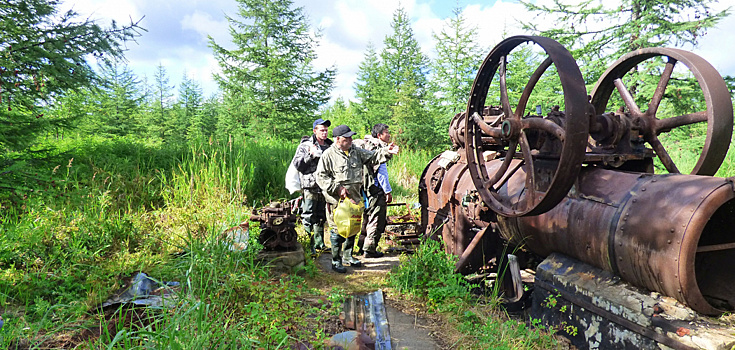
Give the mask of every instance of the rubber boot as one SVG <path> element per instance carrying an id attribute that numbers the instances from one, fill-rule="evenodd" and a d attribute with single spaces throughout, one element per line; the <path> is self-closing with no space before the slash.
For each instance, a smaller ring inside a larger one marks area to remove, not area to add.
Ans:
<path id="1" fill-rule="evenodd" d="M 347 238 L 344 244 L 344 249 L 343 254 L 344 256 L 342 260 L 343 264 L 348 264 L 353 267 L 362 267 L 361 261 L 353 257 L 352 253 L 354 248 L 356 237 L 352 235 L 352 237 Z"/>
<path id="2" fill-rule="evenodd" d="M 345 273 L 346 271 L 342 263 L 342 258 L 341 254 L 342 252 L 342 248 L 343 238 L 338 235 L 336 231 L 332 229 L 330 232 L 331 247 L 332 257 L 332 269 L 339 273 Z"/>
<path id="3" fill-rule="evenodd" d="M 326 248 L 324 241 L 324 228 L 323 223 L 321 224 L 314 224 L 312 229 L 313 235 L 313 246 L 315 250 L 320 252 L 325 250 Z"/>
<path id="4" fill-rule="evenodd" d="M 309 237 L 309 248 L 312 256 L 315 256 L 316 254 L 314 238 L 314 235 L 311 234 L 311 228 L 308 224 L 304 224 L 303 228 Z"/>

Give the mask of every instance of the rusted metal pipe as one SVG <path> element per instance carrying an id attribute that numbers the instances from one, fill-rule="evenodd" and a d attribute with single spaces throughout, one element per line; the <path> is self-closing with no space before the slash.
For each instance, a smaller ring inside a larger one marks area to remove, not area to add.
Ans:
<path id="1" fill-rule="evenodd" d="M 469 257 L 478 255 L 476 252 L 478 245 L 484 237 L 485 233 L 491 226 L 487 226 L 481 230 L 474 236 L 469 244 L 461 255 L 459 259 L 455 265 L 455 272 L 459 272 L 463 270 L 467 266 Z"/>
<path id="2" fill-rule="evenodd" d="M 731 270 L 731 262 L 735 260 L 735 193 L 732 180 L 705 176 L 675 174 L 655 175 L 607 170 L 594 167 L 584 167 L 568 196 L 549 212 L 537 216 L 510 218 L 497 216 L 501 234 L 506 239 L 517 244 L 522 244 L 535 253 L 544 256 L 557 251 L 613 273 L 632 284 L 674 297 L 700 313 L 712 315 L 735 309 L 735 275 Z M 524 175 L 521 170 L 509 179 L 507 186 L 523 186 Z"/>

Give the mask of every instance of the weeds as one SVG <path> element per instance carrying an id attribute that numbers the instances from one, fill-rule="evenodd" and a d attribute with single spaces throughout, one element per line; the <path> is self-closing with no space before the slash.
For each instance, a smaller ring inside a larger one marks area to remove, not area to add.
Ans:
<path id="1" fill-rule="evenodd" d="M 457 257 L 446 253 L 442 248 L 440 242 L 427 238 L 420 244 L 414 255 L 410 256 L 402 255 L 400 266 L 389 275 L 389 284 L 401 292 L 427 299 L 427 305 L 431 310 L 440 311 L 450 308 L 456 303 L 462 303 L 469 295 L 468 285 L 462 275 L 453 272 Z"/>
<path id="2" fill-rule="evenodd" d="M 326 294 L 327 300 L 313 305 L 302 300 L 315 292 L 306 289 L 304 277 L 293 275 L 273 277 L 256 257 L 259 247 L 253 240 L 245 252 L 231 252 L 221 233 L 227 228 L 247 220 L 250 207 L 288 196 L 283 184 L 286 169 L 297 144 L 268 139 L 216 141 L 185 148 L 181 145 L 155 145 L 124 138 L 109 140 L 93 139 L 63 141 L 66 152 L 59 155 L 37 176 L 40 180 L 21 204 L 3 208 L 0 241 L 0 314 L 6 323 L 0 334 L 0 348 L 14 347 L 45 348 L 60 347 L 58 339 L 75 339 L 75 348 L 114 349 L 145 348 L 284 348 L 301 341 L 319 347 L 328 336 L 321 325 L 339 313 L 346 291 L 337 288 Z M 391 284 L 403 292 L 425 298 L 431 310 L 459 316 L 472 345 L 487 328 L 523 336 L 535 335 L 495 322 L 478 312 L 464 312 L 472 306 L 468 289 L 462 277 L 452 273 L 457 258 L 444 253 L 438 242 L 426 241 L 413 258 L 402 257 L 403 267 L 391 274 Z M 96 307 L 123 284 L 119 280 L 141 270 L 158 279 L 182 283 L 178 303 L 172 308 L 121 308 L 102 312 Z M 399 194 L 408 201 L 414 198 L 417 178 L 431 157 L 428 152 L 404 151 L 388 167 Z M 303 268 L 305 278 L 314 277 L 318 269 L 311 260 Z M 251 225 L 251 239 L 257 238 L 257 225 Z"/>
<path id="3" fill-rule="evenodd" d="M 0 348 L 26 343 L 30 346 L 49 346 L 54 338 L 65 333 L 84 339 L 80 326 L 68 328 L 81 320 L 96 319 L 102 334 L 88 339 L 88 347 L 116 349 L 136 347 L 193 348 L 245 348 L 255 345 L 268 348 L 297 339 L 319 342 L 321 336 L 299 326 L 310 323 L 305 318 L 325 311 L 302 305 L 298 298 L 305 293 L 299 276 L 272 278 L 266 267 L 255 259 L 258 248 L 255 240 L 246 253 L 232 252 L 222 240 L 221 231 L 248 218 L 247 202 L 255 204 L 286 195 L 282 179 L 296 145 L 274 140 L 215 142 L 186 149 L 178 146 L 152 145 L 122 138 L 114 140 L 90 139 L 68 144 L 67 158 L 48 166 L 48 179 L 26 199 L 20 211 L 3 211 L 3 233 L 0 237 L 0 300 L 4 301 L 0 313 L 5 321 Z M 120 309 L 112 320 L 90 311 L 121 285 L 119 279 L 141 270 L 164 280 L 181 281 L 183 300 L 174 310 L 151 310 L 142 323 L 125 321 L 133 311 Z"/>
<path id="4" fill-rule="evenodd" d="M 458 346 L 464 349 L 547 349 L 559 347 L 555 339 L 549 335 L 544 327 L 528 327 L 525 323 L 511 319 L 503 321 L 504 316 L 493 312 L 493 307 L 481 307 L 477 296 L 471 294 L 468 284 L 460 274 L 453 273 L 458 257 L 445 253 L 439 242 L 427 238 L 422 241 L 414 255 L 401 257 L 401 265 L 389 274 L 389 284 L 403 293 L 422 298 L 426 303 L 430 311 L 438 312 L 445 316 L 450 324 L 455 324 L 462 337 L 451 347 Z M 498 291 L 496 288 L 490 299 L 490 305 L 497 305 Z"/>

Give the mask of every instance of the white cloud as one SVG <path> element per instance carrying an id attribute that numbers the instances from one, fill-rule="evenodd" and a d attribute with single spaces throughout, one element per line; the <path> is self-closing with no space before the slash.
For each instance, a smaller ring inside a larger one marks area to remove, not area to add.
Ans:
<path id="1" fill-rule="evenodd" d="M 131 68 L 141 75 L 145 74 L 151 79 L 157 65 L 161 62 L 165 65 L 171 81 L 177 83 L 185 70 L 188 75 L 199 80 L 207 96 L 217 89 L 211 74 L 220 70 L 205 39 L 210 34 L 217 43 L 226 47 L 231 46 L 226 14 L 237 17 L 237 2 L 233 0 L 100 0 L 77 0 L 64 4 L 64 10 L 72 7 L 83 16 L 99 19 L 103 25 L 110 18 L 122 23 L 145 16 L 143 26 L 148 30 L 138 40 L 138 44 L 130 44 L 127 54 Z M 321 28 L 322 36 L 316 51 L 318 58 L 314 63 L 318 71 L 335 65 L 338 71 L 332 96 L 350 99 L 354 96 L 353 88 L 359 63 L 363 60 L 368 42 L 372 42 L 378 51 L 382 49 L 383 41 L 392 31 L 390 25 L 399 2 L 394 0 L 295 0 L 295 5 L 303 7 L 313 29 Z M 461 0 L 466 25 L 478 27 L 478 44 L 489 50 L 508 35 L 529 34 L 521 30 L 517 20 L 531 21 L 536 17 L 527 12 L 523 5 L 513 0 L 481 1 Z M 447 17 L 452 16 L 451 6 L 440 0 L 401 0 L 401 4 L 411 20 L 413 32 L 423 51 L 430 57 L 434 56 L 432 32 L 440 31 Z M 731 16 L 701 39 L 701 45 L 693 50 L 710 62 L 723 74 L 735 75 L 735 61 L 721 45 L 731 42 L 731 33 L 735 28 L 735 17 Z M 725 8 L 725 4 L 716 4 L 714 9 Z"/>
<path id="2" fill-rule="evenodd" d="M 720 22 L 714 29 L 710 29 L 706 35 L 700 39 L 699 46 L 691 50 L 696 53 L 712 64 L 721 74 L 726 75 L 735 76 L 735 60 L 730 49 L 733 42 L 733 31 L 735 31 L 735 14 L 731 14 Z M 718 3 L 713 9 L 717 11 L 724 10 L 727 6 Z"/>
<path id="3" fill-rule="evenodd" d="M 228 34 L 228 30 L 229 26 L 227 22 L 223 17 L 218 20 L 214 19 L 211 14 L 197 10 L 192 13 L 185 15 L 183 19 L 180 21 L 182 29 L 187 30 L 192 30 L 199 34 L 203 42 L 207 41 L 208 36 L 217 37 L 226 37 Z"/>

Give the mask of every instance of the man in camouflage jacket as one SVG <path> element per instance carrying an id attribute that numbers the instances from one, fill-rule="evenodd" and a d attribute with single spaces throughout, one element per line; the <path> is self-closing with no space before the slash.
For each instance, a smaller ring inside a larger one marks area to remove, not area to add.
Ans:
<path id="1" fill-rule="evenodd" d="M 303 195 L 302 208 L 302 221 L 304 229 L 310 236 L 310 247 L 312 254 L 326 249 L 324 241 L 324 224 L 326 220 L 326 202 L 321 190 L 316 182 L 314 175 L 320 158 L 325 150 L 329 148 L 333 142 L 327 138 L 330 121 L 319 118 L 313 122 L 313 135 L 303 140 L 298 147 L 292 162 L 298 171 Z"/>
<path id="2" fill-rule="evenodd" d="M 389 182 L 386 163 L 382 163 L 375 167 L 366 167 L 364 186 L 368 201 L 366 209 L 363 216 L 363 224 L 357 246 L 362 248 L 365 258 L 378 258 L 384 255 L 377 250 L 378 243 L 385 231 L 386 226 L 387 204 L 392 202 L 392 189 Z M 364 139 L 360 140 L 355 140 L 354 144 L 365 149 L 373 151 L 389 145 L 391 136 L 388 125 L 380 123 L 373 126 L 371 135 L 366 135 Z"/>
<path id="3" fill-rule="evenodd" d="M 333 217 L 333 210 L 337 206 L 339 199 L 348 199 L 356 203 L 362 203 L 362 190 L 364 177 L 363 166 L 374 166 L 387 161 L 392 155 L 397 154 L 399 150 L 398 146 L 391 144 L 387 147 L 381 148 L 374 152 L 356 147 L 352 143 L 352 136 L 356 134 L 346 125 L 339 125 L 333 129 L 334 143 L 322 155 L 319 161 L 315 175 L 316 180 L 323 193 L 327 203 L 327 221 L 330 228 L 330 233 L 332 256 L 332 270 L 342 273 L 347 271 L 342 265 L 346 263 L 354 267 L 360 267 L 362 263 L 351 255 L 355 240 L 355 236 L 347 238 L 338 235 Z M 343 244 L 345 244 L 344 259 L 342 257 Z"/>

